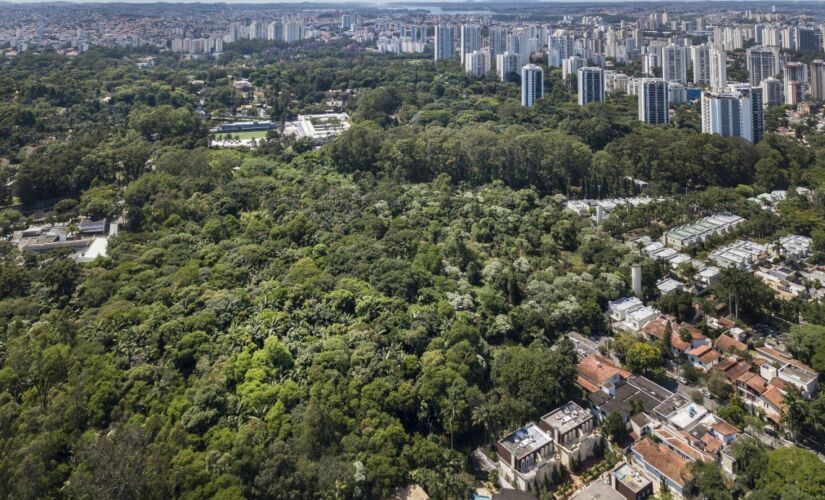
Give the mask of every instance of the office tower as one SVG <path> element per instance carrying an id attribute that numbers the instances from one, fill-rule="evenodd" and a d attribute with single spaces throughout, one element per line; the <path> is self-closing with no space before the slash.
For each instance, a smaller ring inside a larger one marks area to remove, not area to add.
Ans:
<path id="1" fill-rule="evenodd" d="M 752 105 L 750 99 L 735 92 L 703 92 L 701 98 L 702 128 L 703 133 L 720 135 L 724 137 L 740 137 L 753 143 Z"/>
<path id="2" fill-rule="evenodd" d="M 585 63 L 583 58 L 576 56 L 572 56 L 562 61 L 562 75 L 564 80 L 566 80 L 572 75 L 577 75 L 579 69 L 583 68 Z"/>
<path id="3" fill-rule="evenodd" d="M 769 106 L 780 105 L 784 102 L 782 81 L 773 77 L 769 77 L 762 81 L 761 86 L 765 106 Z"/>
<path id="4" fill-rule="evenodd" d="M 710 81 L 710 70 L 709 49 L 707 45 L 701 44 L 690 48 L 693 72 L 693 83 L 697 85 L 708 85 Z"/>
<path id="5" fill-rule="evenodd" d="M 500 81 L 505 82 L 509 81 L 511 76 L 519 74 L 519 58 L 517 53 L 505 52 L 496 56 L 496 68 Z"/>
<path id="6" fill-rule="evenodd" d="M 303 26 L 302 22 L 296 19 L 285 19 L 283 22 L 283 42 L 292 43 L 301 40 L 303 35 Z"/>
<path id="7" fill-rule="evenodd" d="M 489 49 L 492 58 L 497 61 L 497 56 L 504 53 L 506 50 L 506 45 L 507 29 L 500 27 L 493 27 L 489 29 Z"/>
<path id="8" fill-rule="evenodd" d="M 757 46 L 747 49 L 747 66 L 750 77 L 749 81 L 752 86 L 758 86 L 764 79 L 775 76 L 780 72 L 779 49 L 776 47 L 764 47 Z"/>
<path id="9" fill-rule="evenodd" d="M 665 80 L 661 79 L 646 78 L 641 81 L 638 93 L 638 106 L 639 120 L 652 125 L 665 124 L 669 123 L 669 113 L 668 84 Z"/>
<path id="10" fill-rule="evenodd" d="M 598 101 L 604 101 L 605 96 L 604 79 L 604 72 L 602 68 L 596 67 L 583 67 L 578 70 L 578 101 L 579 105 L 583 106 L 591 102 Z"/>
<path id="11" fill-rule="evenodd" d="M 489 51 L 485 50 L 477 50 L 464 56 L 465 71 L 469 74 L 476 77 L 482 77 L 490 71 L 491 67 L 491 56 Z"/>
<path id="12" fill-rule="evenodd" d="M 687 61 L 686 48 L 682 46 L 678 46 L 672 43 L 662 49 L 662 75 L 665 80 L 671 82 L 686 83 L 687 79 Z"/>
<path id="13" fill-rule="evenodd" d="M 459 49 L 460 60 L 463 65 L 466 55 L 480 49 L 482 41 L 482 30 L 480 25 L 461 25 L 460 28 L 460 51 Z"/>
<path id="14" fill-rule="evenodd" d="M 711 46 L 708 53 L 709 59 L 709 84 L 712 91 L 721 91 L 727 86 L 727 53 L 718 46 Z"/>
<path id="15" fill-rule="evenodd" d="M 455 53 L 454 38 L 454 27 L 451 25 L 437 25 L 435 28 L 434 61 L 445 60 L 450 60 L 454 58 Z"/>
<path id="16" fill-rule="evenodd" d="M 543 98 L 543 87 L 544 83 L 543 70 L 537 65 L 533 64 L 529 64 L 522 67 L 521 72 L 521 94 L 522 106 L 528 107 L 532 107 L 536 100 Z"/>
<path id="17" fill-rule="evenodd" d="M 340 26 L 343 31 L 350 31 L 354 23 L 354 17 L 350 14 L 343 14 L 341 17 L 341 21 Z"/>
<path id="18" fill-rule="evenodd" d="M 810 89 L 812 99 L 817 100 L 825 100 L 825 61 L 818 59 L 811 62 L 810 77 L 811 84 Z"/>

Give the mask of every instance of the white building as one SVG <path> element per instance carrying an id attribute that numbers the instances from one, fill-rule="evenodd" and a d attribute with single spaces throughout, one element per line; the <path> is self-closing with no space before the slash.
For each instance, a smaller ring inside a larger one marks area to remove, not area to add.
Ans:
<path id="1" fill-rule="evenodd" d="M 687 53 L 685 47 L 676 45 L 672 43 L 662 49 L 662 72 L 663 78 L 667 81 L 685 84 L 687 81 Z"/>
<path id="2" fill-rule="evenodd" d="M 711 46 L 708 53 L 709 61 L 709 84 L 712 91 L 722 91 L 727 85 L 727 53 L 718 46 Z"/>
<path id="3" fill-rule="evenodd" d="M 529 64 L 522 67 L 521 74 L 521 92 L 522 106 L 528 107 L 532 107 L 537 99 L 541 99 L 543 95 L 544 79 L 543 70 L 537 65 Z"/>
<path id="4" fill-rule="evenodd" d="M 507 52 L 496 55 L 496 68 L 499 79 L 503 82 L 509 81 L 511 75 L 519 75 L 519 58 L 518 54 Z"/>
<path id="5" fill-rule="evenodd" d="M 750 142 L 754 142 L 753 133 L 753 122 L 752 103 L 750 97 L 742 95 L 736 92 L 703 92 L 701 97 L 702 129 L 703 133 L 720 135 L 724 137 L 740 137 Z"/>
<path id="6" fill-rule="evenodd" d="M 445 60 L 450 60 L 454 58 L 455 54 L 455 46 L 454 42 L 455 38 L 454 27 L 451 25 L 438 25 L 435 27 L 434 48 L 434 61 Z"/>
<path id="7" fill-rule="evenodd" d="M 464 55 L 464 59 L 465 71 L 469 74 L 476 77 L 484 77 L 491 69 L 491 61 L 490 52 L 486 50 L 477 50 Z"/>
<path id="8" fill-rule="evenodd" d="M 465 63 L 465 59 L 466 55 L 481 49 L 482 39 L 482 30 L 481 26 L 473 24 L 463 24 L 460 28 L 460 60 L 462 64 Z"/>

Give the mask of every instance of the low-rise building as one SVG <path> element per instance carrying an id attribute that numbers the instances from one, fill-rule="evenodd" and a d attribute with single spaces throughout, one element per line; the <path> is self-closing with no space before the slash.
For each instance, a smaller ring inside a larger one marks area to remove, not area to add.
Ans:
<path id="1" fill-rule="evenodd" d="M 818 390 L 818 373 L 812 368 L 768 346 L 764 346 L 756 349 L 758 355 L 768 362 L 760 365 L 760 372 L 765 379 L 769 380 L 774 377 L 778 378 L 797 387 L 805 398 L 810 399 L 815 395 Z"/>
<path id="2" fill-rule="evenodd" d="M 508 483 L 523 491 L 532 491 L 551 480 L 561 466 L 559 461 L 556 457 L 553 439 L 532 422 L 499 440 L 496 447 L 497 451 L 499 468 L 498 473 Z"/>
<path id="3" fill-rule="evenodd" d="M 687 466 L 689 462 L 663 445 L 657 443 L 651 439 L 641 439 L 631 447 L 631 453 L 634 461 L 655 483 L 664 482 L 670 490 L 681 496 L 687 480 Z"/>
<path id="4" fill-rule="evenodd" d="M 686 353 L 689 362 L 695 367 L 702 370 L 706 373 L 717 363 L 720 357 L 720 353 L 708 345 L 703 344 L 690 350 Z"/>
<path id="5" fill-rule="evenodd" d="M 595 425 L 595 420 L 592 414 L 578 405 L 574 402 L 569 402 L 561 407 L 543 416 L 538 422 L 538 426 L 552 438 L 560 455 L 561 463 L 568 468 L 574 468 L 574 465 L 583 462 L 595 454 L 603 439 L 600 434 L 594 433 Z"/>
<path id="6" fill-rule="evenodd" d="M 738 241 L 720 248 L 711 252 L 710 257 L 719 267 L 726 268 L 733 268 L 741 270 L 749 270 L 768 259 L 770 255 L 768 246 L 746 240 L 738 240 Z"/>
<path id="7" fill-rule="evenodd" d="M 702 243 L 712 236 L 727 234 L 733 231 L 735 227 L 745 220 L 737 215 L 729 214 L 717 214 L 699 220 L 692 223 L 683 225 L 666 231 L 662 237 L 662 242 L 666 245 L 678 249 L 691 247 Z"/>
<path id="8" fill-rule="evenodd" d="M 614 394 L 617 387 L 632 376 L 630 372 L 617 366 L 604 356 L 593 353 L 585 357 L 576 365 L 577 379 L 578 384 L 590 393 L 603 392 L 610 395 Z"/>

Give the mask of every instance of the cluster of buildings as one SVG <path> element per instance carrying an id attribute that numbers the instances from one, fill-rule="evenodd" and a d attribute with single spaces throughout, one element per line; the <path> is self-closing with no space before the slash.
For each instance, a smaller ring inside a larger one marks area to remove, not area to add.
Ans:
<path id="1" fill-rule="evenodd" d="M 110 222 L 106 219 L 95 220 L 84 218 L 75 226 L 68 224 L 48 224 L 31 226 L 23 230 L 14 232 L 11 237 L 10 242 L 22 252 L 42 253 L 57 250 L 67 249 L 71 257 L 79 262 L 91 262 L 100 256 L 106 257 L 108 248 L 108 238 L 116 234 L 118 230 L 118 223 Z"/>
<path id="2" fill-rule="evenodd" d="M 632 22 L 607 23 L 600 17 L 584 16 L 579 22 L 566 18 L 555 24 L 530 25 L 495 21 L 488 17 L 464 16 L 461 22 L 444 22 L 443 17 L 414 27 L 414 36 L 409 35 L 410 25 L 387 23 L 379 36 L 378 51 L 395 53 L 420 52 L 432 46 L 434 60 L 458 60 L 468 74 L 478 78 L 494 72 L 502 82 L 520 74 L 522 83 L 522 105 L 529 107 L 543 97 L 543 67 L 531 63 L 536 55 L 550 67 L 561 68 L 564 79 L 575 77 L 579 105 L 602 101 L 611 94 L 638 95 L 638 119 L 652 125 L 669 124 L 671 105 L 701 101 L 703 132 L 759 142 L 765 131 L 765 108 L 776 105 L 795 105 L 809 99 L 825 100 L 825 61 L 818 59 L 809 64 L 790 60 L 789 52 L 822 50 L 823 25 L 812 26 L 807 18 L 774 13 L 748 13 L 745 17 L 724 14 L 690 15 L 653 12 Z M 744 54 L 749 81 L 738 82 L 727 79 L 732 51 L 742 51 L 749 45 Z M 622 72 L 624 66 L 639 62 L 645 77 L 636 77 Z"/>

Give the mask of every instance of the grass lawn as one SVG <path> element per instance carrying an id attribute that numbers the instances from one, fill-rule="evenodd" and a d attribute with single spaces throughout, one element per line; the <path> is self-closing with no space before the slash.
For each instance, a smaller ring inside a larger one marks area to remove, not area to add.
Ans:
<path id="1" fill-rule="evenodd" d="M 263 130 L 259 131 L 255 131 L 233 132 L 220 132 L 215 134 L 217 140 L 222 140 L 227 134 L 231 134 L 232 138 L 237 138 L 245 140 L 252 139 L 258 139 L 265 138 L 267 134 L 268 130 Z"/>

